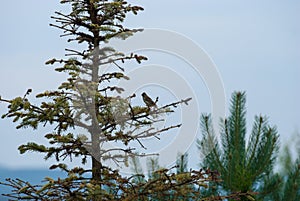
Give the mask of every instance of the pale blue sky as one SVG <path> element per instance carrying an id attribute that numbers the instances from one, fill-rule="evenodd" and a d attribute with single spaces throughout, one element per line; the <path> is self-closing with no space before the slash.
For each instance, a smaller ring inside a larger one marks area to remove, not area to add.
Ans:
<path id="1" fill-rule="evenodd" d="M 128 18 L 127 24 L 131 27 L 158 28 L 173 30 L 186 36 L 194 41 L 207 52 L 215 63 L 223 80 L 228 101 L 231 93 L 235 90 L 246 90 L 247 96 L 248 121 L 251 123 L 255 114 L 264 114 L 270 117 L 270 122 L 277 126 L 282 139 L 288 139 L 296 129 L 300 130 L 300 112 L 299 108 L 300 98 L 300 28 L 299 24 L 300 14 L 300 2 L 295 0 L 282 1 L 276 0 L 259 1 L 207 0 L 173 1 L 169 0 L 159 1 L 147 0 L 139 1 L 131 1 L 143 5 L 145 9 L 140 15 Z M 31 0 L 23 1 L 2 1 L 2 10 L 0 14 L 0 69 L 0 96 L 10 98 L 21 95 L 30 87 L 37 93 L 45 89 L 55 88 L 64 77 L 54 72 L 51 67 L 45 67 L 44 62 L 49 59 L 55 57 L 59 58 L 63 56 L 66 45 L 65 40 L 58 37 L 61 32 L 48 26 L 51 21 L 50 16 L 56 10 L 61 10 L 58 1 L 51 0 L 43 1 Z M 0 165 L 14 167 L 45 166 L 44 162 L 41 157 L 37 157 L 32 154 L 19 156 L 17 146 L 29 140 L 29 138 L 36 139 L 37 132 L 33 135 L 31 130 L 26 130 L 15 131 L 14 126 L 9 120 L 0 120 L 0 126 L 2 138 L 0 145 Z M 5 110 L 5 106 L 1 103 L 0 108 L 2 114 Z"/>

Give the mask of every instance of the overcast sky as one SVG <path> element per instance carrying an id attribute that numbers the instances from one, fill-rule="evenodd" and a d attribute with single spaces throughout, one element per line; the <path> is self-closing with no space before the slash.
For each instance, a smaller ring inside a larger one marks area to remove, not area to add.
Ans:
<path id="1" fill-rule="evenodd" d="M 144 0 L 142 1 L 132 1 L 145 7 L 145 11 L 137 16 L 129 17 L 126 23 L 131 27 L 157 28 L 175 31 L 182 34 L 191 39 L 206 51 L 215 64 L 223 80 L 227 101 L 234 90 L 245 90 L 247 94 L 247 119 L 251 125 L 255 114 L 263 114 L 269 116 L 271 124 L 276 125 L 283 141 L 289 138 L 295 131 L 300 129 L 300 114 L 299 110 L 300 96 L 300 28 L 299 24 L 300 14 L 300 2 L 295 0 L 238 1 L 228 0 L 221 1 L 213 0 L 200 0 L 178 1 L 166 0 L 162 1 Z M 33 88 L 35 93 L 48 89 L 54 89 L 64 79 L 63 75 L 55 73 L 51 67 L 45 67 L 44 62 L 54 57 L 60 58 L 64 56 L 65 39 L 59 38 L 60 31 L 48 26 L 51 21 L 50 16 L 57 10 L 61 10 L 61 6 L 55 0 L 40 1 L 34 0 L 20 1 L 3 1 L 0 16 L 0 69 L 0 93 L 2 97 L 8 98 L 23 95 L 27 88 Z M 0 120 L 1 137 L 0 146 L 0 165 L 14 168 L 35 166 L 40 167 L 45 166 L 43 159 L 32 154 L 20 156 L 17 150 L 17 146 L 29 140 L 41 140 L 38 133 L 27 130 L 16 131 L 10 120 Z M 1 103 L 0 108 L 1 115 L 5 111 L 6 105 Z M 43 128 L 40 133 L 47 131 Z"/>

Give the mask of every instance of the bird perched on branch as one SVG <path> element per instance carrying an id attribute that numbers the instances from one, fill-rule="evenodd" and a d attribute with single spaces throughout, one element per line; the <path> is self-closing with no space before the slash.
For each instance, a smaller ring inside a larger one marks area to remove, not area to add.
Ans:
<path id="1" fill-rule="evenodd" d="M 154 102 L 144 91 L 142 94 L 142 96 L 143 100 L 146 105 L 146 106 L 150 108 L 151 107 L 158 107 L 156 106 L 156 102 Z"/>

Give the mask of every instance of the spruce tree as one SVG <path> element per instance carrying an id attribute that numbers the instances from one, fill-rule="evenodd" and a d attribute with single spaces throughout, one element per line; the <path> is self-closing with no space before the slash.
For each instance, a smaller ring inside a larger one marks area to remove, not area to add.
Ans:
<path id="1" fill-rule="evenodd" d="M 133 105 L 131 100 L 135 98 L 142 98 L 141 94 L 132 94 L 127 97 L 121 97 L 122 87 L 112 84 L 114 80 L 129 79 L 125 74 L 125 69 L 121 64 L 127 60 L 135 60 L 140 63 L 147 58 L 136 54 L 125 55 L 110 47 L 106 46 L 106 42 L 115 38 L 125 39 L 141 30 L 127 28 L 122 25 L 128 13 L 136 14 L 144 9 L 139 6 L 132 5 L 123 0 L 60 0 L 62 4 L 71 5 L 69 13 L 56 12 L 52 18 L 57 22 L 50 25 L 63 31 L 62 36 L 67 37 L 69 42 L 76 42 L 85 46 L 84 50 L 66 49 L 67 53 L 65 58 L 61 59 L 54 58 L 46 62 L 47 65 L 56 65 L 55 71 L 68 74 L 68 79 L 60 85 L 58 89 L 46 91 L 36 95 L 37 101 L 31 99 L 32 89 L 28 89 L 25 95 L 11 99 L 0 98 L 0 101 L 8 104 L 8 112 L 1 117 L 12 118 L 17 124 L 17 129 L 24 128 L 30 128 L 37 129 L 41 126 L 50 126 L 54 128 L 44 135 L 50 144 L 41 144 L 30 142 L 19 147 L 20 153 L 35 152 L 44 154 L 44 159 L 54 158 L 58 163 L 51 165 L 50 169 L 60 169 L 68 174 L 65 178 L 54 179 L 46 177 L 44 183 L 35 185 L 20 179 L 9 179 L 2 184 L 12 187 L 12 192 L 5 195 L 14 200 L 137 200 L 151 200 L 152 195 L 159 192 L 161 196 L 166 196 L 172 192 L 176 192 L 184 199 L 203 198 L 199 191 L 188 188 L 189 192 L 178 190 L 187 185 L 199 186 L 208 181 L 217 181 L 215 173 L 208 170 L 193 170 L 181 177 L 167 169 L 155 170 L 156 177 L 137 181 L 135 179 L 146 176 L 140 175 L 124 176 L 115 168 L 105 165 L 104 161 L 111 160 L 118 164 L 128 165 L 128 159 L 146 155 L 137 153 L 130 143 L 135 141 L 144 149 L 143 140 L 181 126 L 175 125 L 159 129 L 152 129 L 158 115 L 172 112 L 175 107 L 182 103 L 188 104 L 189 98 L 166 105 L 153 107 L 152 102 L 157 105 L 157 101 L 147 102 L 143 105 Z M 80 158 L 83 165 L 69 168 L 65 162 L 74 158 Z M 123 146 L 116 149 L 105 148 L 104 144 L 117 142 Z M 111 71 L 107 72 L 99 71 L 107 64 L 111 65 Z M 86 168 L 87 161 L 91 161 L 92 167 Z M 88 133 L 75 133 L 81 129 Z M 235 195 L 227 195 L 231 198 Z"/>
<path id="2" fill-rule="evenodd" d="M 211 193 L 233 192 L 247 192 L 258 191 L 257 187 L 257 182 L 261 182 L 264 176 L 269 174 L 272 170 L 274 161 L 278 148 L 278 135 L 275 127 L 269 126 L 267 118 L 262 116 L 256 116 L 248 142 L 246 140 L 246 109 L 245 105 L 246 99 L 245 92 L 234 92 L 231 99 L 230 116 L 222 121 L 221 124 L 222 129 L 220 134 L 221 142 L 220 144 L 212 126 L 212 120 L 210 115 L 201 115 L 202 139 L 198 141 L 198 146 L 200 150 L 205 156 L 202 165 L 220 173 L 222 181 L 215 191 L 211 191 Z M 249 196 L 241 196 L 241 200 L 253 200 L 254 198 L 248 195 Z"/>

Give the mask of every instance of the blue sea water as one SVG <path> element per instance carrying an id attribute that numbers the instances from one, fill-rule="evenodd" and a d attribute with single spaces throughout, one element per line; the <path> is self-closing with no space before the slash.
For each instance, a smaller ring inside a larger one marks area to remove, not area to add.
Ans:
<path id="1" fill-rule="evenodd" d="M 53 178 L 64 177 L 66 176 L 64 172 L 56 170 L 55 171 L 46 169 L 19 169 L 11 170 L 6 168 L 0 167 L 0 181 L 4 183 L 6 178 L 16 179 L 17 178 L 22 180 L 27 181 L 33 184 L 41 184 L 41 181 L 43 181 L 45 177 L 49 177 Z M 9 199 L 1 194 L 5 193 L 9 193 L 11 189 L 11 188 L 1 185 L 0 186 L 0 201 L 6 201 Z"/>

